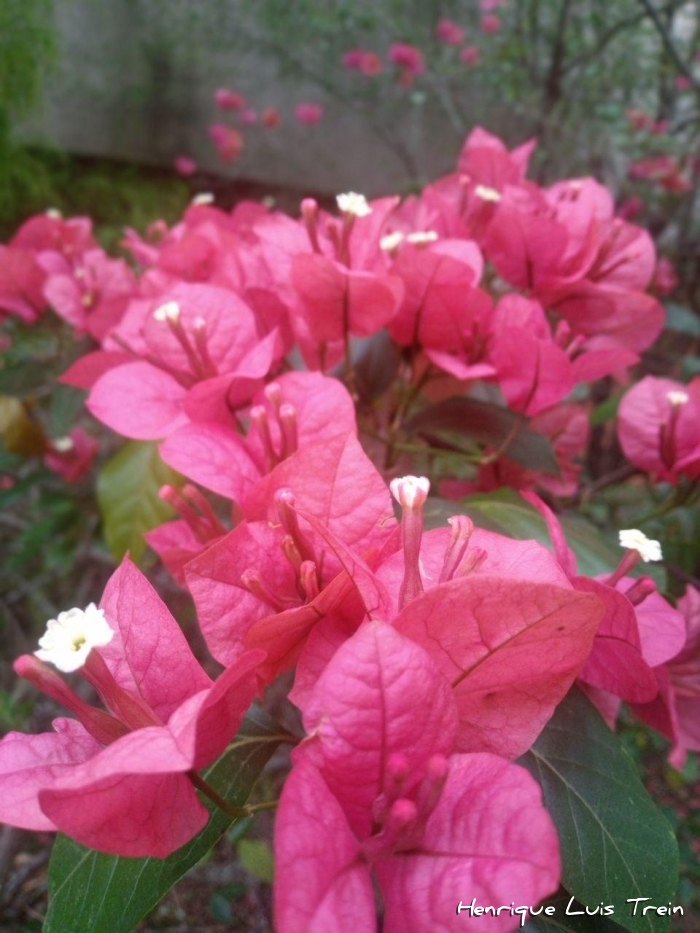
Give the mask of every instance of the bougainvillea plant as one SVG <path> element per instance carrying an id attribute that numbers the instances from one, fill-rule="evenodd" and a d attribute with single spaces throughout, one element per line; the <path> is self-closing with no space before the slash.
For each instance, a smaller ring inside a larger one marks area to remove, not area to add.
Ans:
<path id="1" fill-rule="evenodd" d="M 39 737 L 12 732 L 0 742 L 1 820 L 33 830 L 59 830 L 50 873 L 49 932 L 129 930 L 235 820 L 276 805 L 274 913 L 278 933 L 363 930 L 412 931 L 550 929 L 557 916 L 577 914 L 576 929 L 593 930 L 605 915 L 630 932 L 667 930 L 678 876 L 678 853 L 671 830 L 648 796 L 613 731 L 622 705 L 669 740 L 674 766 L 700 750 L 699 593 L 691 584 L 676 605 L 665 597 L 663 573 L 638 575 L 639 565 L 664 560 L 660 545 L 637 529 L 620 529 L 619 549 L 588 550 L 556 513 L 560 498 L 577 494 L 595 382 L 622 384 L 663 329 L 664 309 L 649 291 L 657 265 L 648 233 L 617 215 L 611 194 L 592 178 L 570 179 L 544 189 L 526 178 L 532 140 L 513 150 L 478 128 L 467 138 L 455 171 L 407 199 L 340 194 L 333 214 L 306 198 L 298 219 L 246 202 L 229 213 L 198 197 L 175 227 L 155 224 L 145 238 L 127 232 L 132 268 L 100 251 L 84 218 L 34 217 L 0 254 L 0 306 L 31 325 L 49 306 L 94 344 L 60 378 L 88 392 L 87 407 L 96 419 L 172 469 L 159 494 L 178 517 L 151 522 L 145 539 L 195 604 L 202 634 L 222 673 L 213 681 L 198 664 L 174 618 L 127 556 L 96 605 L 70 608 L 51 619 L 35 653 L 18 658 L 14 670 L 70 712 Z M 618 433 L 632 468 L 697 498 L 700 469 L 699 385 L 648 377 L 630 389 L 619 407 Z M 247 801 L 254 779 L 277 743 L 294 745 L 279 800 Z M 45 452 L 65 475 L 95 454 L 85 435 Z M 270 692 L 285 691 L 286 729 L 270 723 L 263 710 Z M 503 528 L 479 527 L 478 503 L 502 503 Z M 392 61 L 410 78 L 422 65 L 408 46 L 395 46 Z M 240 95 L 217 93 L 223 109 L 242 110 Z M 483 495 L 504 485 L 520 492 L 505 499 Z"/>

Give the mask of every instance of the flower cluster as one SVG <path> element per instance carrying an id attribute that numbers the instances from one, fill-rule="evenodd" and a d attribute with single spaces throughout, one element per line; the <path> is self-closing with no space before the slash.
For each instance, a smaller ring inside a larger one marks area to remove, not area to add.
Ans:
<path id="1" fill-rule="evenodd" d="M 298 220 L 248 202 L 227 213 L 200 197 L 172 229 L 158 222 L 144 238 L 129 230 L 124 241 L 140 271 L 137 276 L 96 249 L 85 221 L 46 217 L 30 220 L 0 256 L 0 301 L 5 311 L 33 321 L 48 303 L 100 346 L 72 364 L 63 381 L 89 390 L 88 409 L 125 438 L 157 441 L 162 458 L 185 479 L 160 491 L 180 517 L 148 532 L 147 541 L 193 599 L 206 645 L 224 670 L 213 683 L 198 664 L 165 606 L 127 558 L 108 585 L 99 608 L 73 609 L 51 620 L 36 655 L 19 658 L 15 670 L 75 715 L 44 736 L 8 735 L 0 745 L 1 819 L 33 829 L 59 829 L 91 847 L 118 854 L 166 856 L 200 831 L 208 816 L 196 792 L 208 789 L 199 771 L 223 753 L 255 695 L 293 669 L 290 697 L 304 724 L 276 819 L 278 931 L 375 929 L 375 888 L 382 893 L 385 931 L 462 928 L 454 908 L 464 894 L 532 904 L 557 890 L 561 873 L 557 835 L 535 780 L 513 761 L 529 750 L 576 680 L 612 725 L 622 700 L 674 742 L 674 762 L 700 747 L 698 731 L 698 593 L 691 589 L 675 610 L 648 578 L 629 575 L 638 561 L 660 559 L 660 548 L 635 529 L 622 532 L 620 565 L 602 579 L 580 574 L 555 514 L 533 489 L 573 493 L 587 433 L 586 386 L 601 377 L 623 375 L 663 328 L 663 309 L 647 292 L 657 261 L 647 233 L 617 216 L 608 191 L 589 177 L 542 188 L 525 177 L 533 142 L 511 150 L 479 128 L 465 142 L 456 170 L 407 200 L 340 194 L 333 214 L 306 198 Z M 426 530 L 431 481 L 416 470 L 406 438 L 420 424 L 418 454 L 445 450 L 463 404 L 497 410 L 510 427 L 502 446 L 477 434 L 476 466 L 468 479 L 447 465 L 434 477 L 454 492 L 509 483 L 546 519 L 554 550 L 478 528 L 463 514 Z M 630 462 L 661 480 L 697 479 L 700 450 L 698 386 L 646 379 L 624 397 L 618 421 L 621 443 Z M 509 443 L 524 423 L 554 458 L 555 474 L 508 457 Z M 103 707 L 90 706 L 54 669 L 82 677 L 100 697 Z M 409 47 L 395 48 L 392 62 L 407 73 L 419 72 Z M 506 914 L 484 921 L 484 929 L 504 932 L 517 926 Z M 228 91 L 219 106 L 239 111 L 246 103 Z"/>

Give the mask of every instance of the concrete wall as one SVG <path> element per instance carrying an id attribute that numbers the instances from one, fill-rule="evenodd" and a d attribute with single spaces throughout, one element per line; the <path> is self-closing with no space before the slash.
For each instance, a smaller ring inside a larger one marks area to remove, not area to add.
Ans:
<path id="1" fill-rule="evenodd" d="M 156 164 L 170 164 L 177 154 L 191 154 L 202 167 L 240 177 L 328 192 L 358 188 L 370 195 L 402 189 L 417 179 L 433 177 L 453 167 L 462 136 L 436 109 L 403 103 L 410 115 L 402 127 L 403 142 L 415 161 L 410 167 L 368 125 L 368 118 L 381 129 L 386 119 L 380 108 L 357 114 L 338 101 L 325 97 L 316 86 L 279 78 L 274 62 L 258 52 L 241 50 L 235 40 L 237 16 L 242 16 L 239 0 L 209 4 L 200 0 L 56 0 L 56 25 L 59 36 L 60 62 L 46 80 L 41 110 L 20 129 L 24 138 L 47 142 L 75 153 L 104 155 Z M 255 107 L 276 106 L 283 115 L 283 124 L 274 132 L 256 126 L 246 133 L 246 151 L 233 166 L 224 170 L 207 135 L 207 125 L 223 117 L 213 104 L 212 93 L 220 85 L 229 86 L 246 95 Z M 293 118 L 294 105 L 308 99 L 325 104 L 324 122 L 315 127 L 300 126 Z M 218 24 L 214 10 L 227 6 L 225 22 Z M 479 119 L 477 101 L 471 109 Z M 225 50 L 230 34 L 232 51 Z"/>

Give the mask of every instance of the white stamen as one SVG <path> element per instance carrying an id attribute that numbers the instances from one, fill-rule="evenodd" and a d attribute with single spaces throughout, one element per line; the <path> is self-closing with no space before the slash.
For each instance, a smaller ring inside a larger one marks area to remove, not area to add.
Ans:
<path id="1" fill-rule="evenodd" d="M 619 531 L 619 542 L 621 547 L 632 550 L 637 550 L 644 562 L 663 560 L 663 556 L 660 543 L 656 540 L 650 539 L 641 531 L 637 529 L 628 529 Z"/>
<path id="2" fill-rule="evenodd" d="M 71 451 L 74 447 L 74 441 L 68 435 L 52 440 L 52 445 L 55 451 L 59 453 L 65 453 Z"/>
<path id="3" fill-rule="evenodd" d="M 482 185 L 477 185 L 474 191 L 475 195 L 485 201 L 497 202 L 501 200 L 501 194 L 496 190 L 490 187 Z"/>
<path id="4" fill-rule="evenodd" d="M 63 215 L 60 210 L 53 208 L 49 208 L 45 211 L 45 215 L 51 219 L 57 220 L 61 220 Z"/>
<path id="5" fill-rule="evenodd" d="M 395 231 L 385 235 L 380 240 L 380 248 L 384 251 L 392 251 L 398 247 L 404 239 L 404 235 L 400 231 Z"/>
<path id="6" fill-rule="evenodd" d="M 686 392 L 678 390 L 672 390 L 667 393 L 667 398 L 670 403 L 675 406 L 686 405 L 689 401 L 689 396 Z"/>
<path id="7" fill-rule="evenodd" d="M 427 231 L 419 231 L 408 234 L 406 238 L 409 243 L 416 245 L 423 245 L 434 242 L 438 239 L 438 233 L 432 229 Z"/>
<path id="8" fill-rule="evenodd" d="M 347 192 L 349 193 L 339 194 L 336 198 L 337 205 L 341 212 L 353 215 L 357 217 L 363 217 L 369 215 L 372 211 L 364 195 L 353 192 Z"/>
<path id="9" fill-rule="evenodd" d="M 41 660 L 52 664 L 59 670 L 67 674 L 76 670 L 84 665 L 92 648 L 105 646 L 112 640 L 114 633 L 104 616 L 104 611 L 91 603 L 83 610 L 75 608 L 59 613 L 57 619 L 48 620 L 46 633 L 39 641 L 40 649 L 33 653 Z"/>
<path id="10" fill-rule="evenodd" d="M 393 479 L 390 483 L 390 488 L 391 492 L 402 508 L 412 509 L 422 506 L 426 501 L 430 488 L 430 481 L 426 476 L 419 477 L 408 475 L 403 477 Z"/>
<path id="11" fill-rule="evenodd" d="M 194 196 L 191 201 L 191 206 L 201 206 L 208 205 L 214 203 L 215 198 L 213 194 L 209 192 L 203 192 Z"/>
<path id="12" fill-rule="evenodd" d="M 177 302 L 173 301 L 169 301 L 155 309 L 153 316 L 158 322 L 165 322 L 169 321 L 176 322 L 180 319 L 180 308 Z"/>

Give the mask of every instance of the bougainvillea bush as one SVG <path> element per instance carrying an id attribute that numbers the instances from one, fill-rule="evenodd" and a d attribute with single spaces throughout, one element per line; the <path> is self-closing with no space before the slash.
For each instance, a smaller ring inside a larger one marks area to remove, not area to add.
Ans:
<path id="1" fill-rule="evenodd" d="M 650 288 L 658 266 L 648 233 L 618 215 L 611 194 L 592 178 L 569 179 L 543 189 L 526 177 L 533 141 L 512 150 L 481 128 L 467 138 L 455 170 L 407 199 L 341 194 L 332 213 L 306 198 L 298 220 L 251 202 L 227 212 L 198 196 L 177 225 L 124 236 L 131 263 L 108 257 L 93 239 L 89 220 L 48 214 L 30 219 L 0 253 L 0 304 L 31 328 L 49 306 L 93 347 L 75 359 L 59 381 L 85 390 L 90 413 L 127 442 L 103 469 L 98 482 L 107 538 L 116 554 L 124 552 L 123 513 L 136 488 L 145 540 L 194 603 L 202 635 L 219 668 L 210 677 L 157 592 L 126 555 L 97 604 L 68 607 L 50 620 L 35 652 L 17 658 L 14 671 L 70 713 L 39 736 L 12 731 L 0 742 L 0 820 L 26 829 L 59 832 L 51 863 L 47 931 L 129 930 L 236 820 L 275 807 L 274 924 L 279 933 L 322 931 L 553 930 L 668 930 L 675 905 L 679 855 L 671 828 L 649 797 L 614 730 L 622 709 L 664 736 L 675 768 L 700 749 L 700 593 L 681 565 L 669 587 L 662 544 L 645 533 L 659 517 L 639 514 L 648 499 L 659 514 L 684 515 L 697 497 L 700 472 L 700 383 L 649 376 L 633 384 L 630 374 L 664 327 L 664 309 Z M 617 431 L 633 506 L 600 499 L 608 513 L 636 514 L 612 543 L 590 524 L 563 514 L 562 503 L 586 505 L 597 486 L 582 472 L 592 424 Z M 69 481 L 89 470 L 96 442 L 78 428 L 45 444 L 46 464 Z M 248 799 L 256 779 L 277 746 L 292 747 L 278 797 Z"/>

